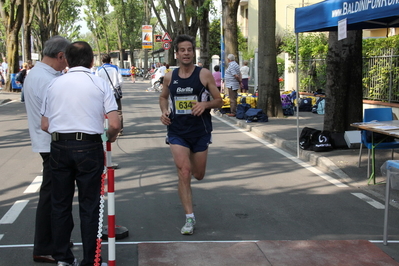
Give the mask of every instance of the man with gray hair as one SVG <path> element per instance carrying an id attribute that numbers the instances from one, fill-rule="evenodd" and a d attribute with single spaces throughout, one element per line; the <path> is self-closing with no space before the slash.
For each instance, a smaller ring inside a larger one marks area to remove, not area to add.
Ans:
<path id="1" fill-rule="evenodd" d="M 34 238 L 33 261 L 40 262 L 54 263 L 56 262 L 52 256 L 54 248 L 52 238 L 51 213 L 51 183 L 52 177 L 50 163 L 50 151 L 51 135 L 41 130 L 41 116 L 40 112 L 43 100 L 48 86 L 52 80 L 60 75 L 61 71 L 65 69 L 67 65 L 65 57 L 65 51 L 70 42 L 61 36 L 54 36 L 45 42 L 43 52 L 43 58 L 40 62 L 36 62 L 35 66 L 27 76 L 24 82 L 24 91 L 25 103 L 28 119 L 29 130 L 33 152 L 39 152 L 43 160 L 42 182 L 40 190 L 39 199 L 36 211 L 35 234 Z"/>
<path id="2" fill-rule="evenodd" d="M 235 57 L 232 53 L 227 56 L 228 60 L 228 67 L 225 73 L 225 85 L 228 89 L 228 92 L 230 100 L 230 109 L 231 113 L 227 115 L 231 117 L 236 117 L 237 101 L 237 94 L 238 89 L 242 86 L 241 79 L 241 75 L 240 68 L 236 61 L 235 62 Z"/>

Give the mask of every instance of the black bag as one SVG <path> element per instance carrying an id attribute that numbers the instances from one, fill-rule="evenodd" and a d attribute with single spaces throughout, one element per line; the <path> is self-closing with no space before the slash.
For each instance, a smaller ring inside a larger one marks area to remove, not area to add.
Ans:
<path id="1" fill-rule="evenodd" d="M 313 149 L 311 141 L 313 134 L 314 134 L 321 131 L 319 130 L 307 127 L 305 127 L 301 132 L 299 139 L 299 147 L 304 150 L 313 150 Z"/>
<path id="2" fill-rule="evenodd" d="M 268 122 L 268 116 L 264 113 L 262 109 L 259 109 L 251 108 L 246 111 L 245 116 L 246 122 L 250 123 L 251 122 Z"/>
<path id="3" fill-rule="evenodd" d="M 122 98 L 123 96 L 121 86 L 119 86 L 115 87 L 113 84 L 112 80 L 111 80 L 107 71 L 104 66 L 104 68 L 103 68 L 112 86 L 114 93 L 115 99 L 117 100 Z"/>
<path id="4" fill-rule="evenodd" d="M 332 150 L 331 137 L 330 132 L 328 131 L 323 131 L 311 128 L 305 127 L 302 131 L 299 140 L 299 147 L 304 150 L 310 150 L 318 152 L 323 151 L 328 151 Z"/>
<path id="5" fill-rule="evenodd" d="M 15 78 L 15 82 L 16 81 L 20 83 L 23 84 L 26 74 L 26 69 L 24 69 L 20 71 L 16 74 Z"/>
<path id="6" fill-rule="evenodd" d="M 313 151 L 318 152 L 324 151 L 328 151 L 332 150 L 331 137 L 330 132 L 328 131 L 320 131 L 318 132 L 317 132 L 312 135 L 311 142 L 313 147 Z"/>
<path id="7" fill-rule="evenodd" d="M 238 106 L 237 104 L 236 117 L 238 119 L 244 119 L 245 117 L 245 115 L 246 111 L 250 109 L 252 107 L 248 104 L 239 104 Z"/>
<path id="8" fill-rule="evenodd" d="M 312 111 L 312 98 L 301 98 L 301 99 L 299 103 L 299 111 L 310 111 L 308 112 Z"/>
<path id="9" fill-rule="evenodd" d="M 121 99 L 123 96 L 122 91 L 120 86 L 117 87 L 113 89 L 114 91 L 114 95 L 116 99 Z"/>

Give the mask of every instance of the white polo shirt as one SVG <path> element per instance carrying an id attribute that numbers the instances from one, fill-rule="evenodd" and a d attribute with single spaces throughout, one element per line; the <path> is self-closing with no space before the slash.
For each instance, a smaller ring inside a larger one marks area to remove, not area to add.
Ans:
<path id="1" fill-rule="evenodd" d="M 34 67 L 31 69 L 24 82 L 24 94 L 26 111 L 27 111 L 29 131 L 33 152 L 46 153 L 50 153 L 50 148 L 51 136 L 47 133 L 41 130 L 41 114 L 40 112 L 47 87 L 52 80 L 60 75 L 60 72 L 55 70 L 47 64 L 40 62 L 36 62 Z"/>
<path id="2" fill-rule="evenodd" d="M 49 119 L 49 132 L 68 133 L 82 132 L 88 134 L 102 134 L 104 131 L 104 115 L 112 111 L 117 111 L 117 104 L 112 90 L 105 80 L 92 74 L 89 68 L 81 67 L 73 67 L 65 74 L 53 80 L 49 86 L 41 110 L 41 114 Z"/>

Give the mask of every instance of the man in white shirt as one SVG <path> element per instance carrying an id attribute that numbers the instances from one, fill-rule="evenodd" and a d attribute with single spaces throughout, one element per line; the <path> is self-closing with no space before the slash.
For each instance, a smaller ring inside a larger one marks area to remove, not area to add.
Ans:
<path id="1" fill-rule="evenodd" d="M 233 54 L 229 54 L 227 58 L 228 58 L 228 67 L 225 73 L 225 85 L 228 89 L 230 101 L 230 105 L 231 113 L 227 115 L 232 117 L 236 117 L 237 101 L 238 89 L 242 86 L 241 79 L 241 75 L 240 68 L 236 61 L 235 62 L 235 57 Z"/>
<path id="2" fill-rule="evenodd" d="M 111 64 L 111 58 L 109 54 L 105 54 L 102 58 L 103 65 L 96 69 L 96 76 L 98 76 L 106 80 L 111 88 L 118 88 L 118 87 L 122 88 L 123 79 L 119 68 L 115 65 Z M 116 97 L 116 101 L 118 106 L 118 113 L 121 123 L 121 131 L 120 129 L 119 135 L 123 135 L 123 117 L 121 99 L 122 98 Z"/>
<path id="3" fill-rule="evenodd" d="M 54 247 L 53 257 L 57 260 L 59 266 L 74 266 L 79 265 L 70 248 L 69 241 L 74 224 L 72 213 L 72 205 L 76 183 L 79 193 L 79 210 L 80 224 L 83 248 L 83 259 L 80 265 L 85 266 L 94 265 L 96 256 L 98 224 L 100 216 L 99 212 L 102 178 L 104 167 L 104 153 L 101 135 L 104 131 L 104 115 L 108 116 L 108 128 L 106 133 L 109 142 L 114 142 L 120 129 L 120 122 L 117 111 L 117 106 L 113 92 L 107 82 L 101 78 L 91 74 L 90 68 L 92 67 L 94 55 L 91 46 L 85 42 L 79 41 L 71 44 L 66 48 L 65 55 L 68 62 L 69 71 L 50 83 L 41 109 L 42 119 L 41 126 L 43 130 L 51 134 L 52 139 L 51 146 L 52 171 L 53 175 L 52 186 L 52 220 Z"/>
<path id="4" fill-rule="evenodd" d="M 64 53 L 67 46 L 71 42 L 60 36 L 54 36 L 45 43 L 43 51 L 43 58 L 40 62 L 36 62 L 35 67 L 31 69 L 24 82 L 24 92 L 25 104 L 27 113 L 29 130 L 33 152 L 40 153 L 43 160 L 42 184 L 40 190 L 39 199 L 36 211 L 36 218 L 34 242 L 33 257 L 34 261 L 39 262 L 43 262 L 56 263 L 52 256 L 53 248 L 51 218 L 51 186 L 52 178 L 50 162 L 50 148 L 51 136 L 47 133 L 41 130 L 41 117 L 40 110 L 46 91 L 48 85 L 52 80 L 60 75 L 60 71 L 64 69 L 67 64 Z"/>
<path id="5" fill-rule="evenodd" d="M 2 71 L 3 76 L 6 81 L 8 78 L 8 64 L 6 58 L 7 57 L 3 57 L 3 61 L 1 65 Z"/>

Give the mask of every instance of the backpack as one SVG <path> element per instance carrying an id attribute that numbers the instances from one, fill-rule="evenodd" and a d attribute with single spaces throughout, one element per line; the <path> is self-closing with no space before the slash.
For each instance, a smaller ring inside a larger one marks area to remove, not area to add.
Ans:
<path id="1" fill-rule="evenodd" d="M 299 147 L 304 150 L 311 150 L 317 152 L 325 151 L 329 151 L 332 150 L 331 137 L 331 135 L 329 131 L 323 131 L 312 128 L 304 127 L 299 138 Z"/>
<path id="2" fill-rule="evenodd" d="M 245 118 L 247 123 L 254 122 L 268 122 L 268 116 L 264 113 L 262 109 L 259 109 L 251 108 L 247 110 L 245 114 L 246 117 Z"/>
<path id="3" fill-rule="evenodd" d="M 299 103 L 299 111 L 312 111 L 312 106 L 313 106 L 312 102 L 312 98 L 308 97 L 309 98 L 301 98 L 300 102 Z"/>
<path id="4" fill-rule="evenodd" d="M 251 105 L 249 104 L 239 104 L 238 106 L 237 104 L 236 117 L 238 119 L 244 119 L 245 117 L 245 115 L 246 111 L 250 109 L 251 107 Z"/>
<path id="5" fill-rule="evenodd" d="M 294 106 L 292 101 L 291 98 L 290 94 L 282 94 L 281 97 L 282 106 L 283 114 L 286 116 L 290 116 L 294 115 Z"/>
<path id="6" fill-rule="evenodd" d="M 16 81 L 20 83 L 23 84 L 26 74 L 26 70 L 25 69 L 20 71 L 16 74 L 15 78 L 15 82 Z"/>

